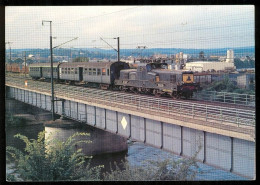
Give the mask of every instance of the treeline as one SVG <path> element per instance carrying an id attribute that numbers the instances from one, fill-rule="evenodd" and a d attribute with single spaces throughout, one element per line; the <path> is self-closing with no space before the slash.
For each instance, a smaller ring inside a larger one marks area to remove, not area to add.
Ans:
<path id="1" fill-rule="evenodd" d="M 255 68 L 255 61 L 253 60 L 247 59 L 243 61 L 240 60 L 242 59 L 236 58 L 234 60 L 235 65 L 237 69 L 246 68 Z"/>
<path id="2" fill-rule="evenodd" d="M 220 81 L 216 81 L 209 85 L 202 90 L 206 91 L 210 91 L 225 92 L 236 93 L 243 94 L 247 94 L 254 95 L 255 93 L 255 85 L 254 83 L 250 84 L 248 89 L 244 89 L 240 88 L 232 82 L 229 78 L 225 78 L 225 79 Z"/>

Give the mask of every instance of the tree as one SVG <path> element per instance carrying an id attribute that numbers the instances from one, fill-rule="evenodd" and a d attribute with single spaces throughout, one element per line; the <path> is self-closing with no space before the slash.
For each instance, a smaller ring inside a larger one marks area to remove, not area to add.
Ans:
<path id="1" fill-rule="evenodd" d="M 199 59 L 204 60 L 204 52 L 202 50 L 199 54 Z"/>
<path id="2" fill-rule="evenodd" d="M 243 94 L 250 94 L 255 95 L 254 84 L 251 85 L 249 89 L 242 89 L 240 88 L 236 85 L 226 76 L 223 80 L 219 81 L 216 81 L 209 85 L 205 88 L 204 87 L 203 91 L 210 91 L 225 92 L 229 92 Z"/>
<path id="3" fill-rule="evenodd" d="M 75 144 L 82 143 L 88 143 L 91 141 L 87 140 L 75 141 L 75 137 L 80 136 L 89 136 L 89 133 L 76 133 L 71 136 L 64 142 L 57 140 L 53 140 L 45 139 L 45 131 L 43 131 L 38 134 L 38 139 L 36 140 L 34 139 L 30 140 L 25 136 L 18 134 L 14 136 L 22 140 L 26 145 L 26 146 L 23 152 L 13 147 L 7 146 L 7 156 L 14 158 L 16 163 L 16 167 L 19 174 L 21 178 L 27 181 L 46 181 L 69 180 L 99 180 L 100 175 L 100 171 L 102 166 L 90 167 L 90 160 L 86 165 L 86 161 L 90 158 L 82 153 L 82 149 L 75 150 L 74 148 Z"/>
<path id="4" fill-rule="evenodd" d="M 85 57 L 78 57 L 72 60 L 74 61 L 71 62 L 89 62 L 89 58 Z"/>

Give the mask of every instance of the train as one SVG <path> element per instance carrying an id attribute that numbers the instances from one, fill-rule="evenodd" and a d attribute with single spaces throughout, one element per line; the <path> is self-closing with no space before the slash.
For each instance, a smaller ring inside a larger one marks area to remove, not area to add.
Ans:
<path id="1" fill-rule="evenodd" d="M 7 72 L 18 73 L 24 73 L 28 74 L 29 73 L 29 69 L 28 64 L 26 67 L 20 64 L 16 63 L 11 63 L 13 64 L 6 64 L 5 68 Z"/>
<path id="2" fill-rule="evenodd" d="M 195 82 L 193 71 L 175 70 L 169 70 L 166 63 L 142 63 L 138 64 L 137 68 L 130 68 L 129 63 L 118 61 L 115 62 L 78 62 L 70 63 L 66 62 L 62 63 L 53 63 L 53 79 L 65 83 L 75 83 L 89 87 L 96 87 L 102 89 L 120 90 L 121 91 L 137 93 L 150 94 L 154 95 L 158 97 L 165 95 L 178 99 L 183 98 L 187 99 L 192 97 L 193 93 L 200 89 L 200 84 Z M 47 80 L 51 78 L 51 68 L 50 63 L 34 63 L 29 65 L 29 76 L 35 80 L 43 79 Z"/>

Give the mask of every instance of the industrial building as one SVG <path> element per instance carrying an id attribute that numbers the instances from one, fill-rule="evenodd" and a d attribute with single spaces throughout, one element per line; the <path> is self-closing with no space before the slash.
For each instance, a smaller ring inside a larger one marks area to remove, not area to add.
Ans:
<path id="1" fill-rule="evenodd" d="M 220 62 L 210 62 L 200 61 L 196 61 L 198 62 L 194 62 L 186 63 L 186 65 L 185 69 L 188 70 L 201 72 L 204 71 L 219 71 L 230 70 L 234 70 L 235 68 L 234 63 Z"/>
<path id="2" fill-rule="evenodd" d="M 188 70 L 201 72 L 204 71 L 220 71 L 231 70 L 235 70 L 236 68 L 234 64 L 234 54 L 233 50 L 227 50 L 227 56 L 225 61 L 223 62 L 215 61 L 211 62 L 207 61 L 199 61 L 186 63 L 185 69 Z"/>

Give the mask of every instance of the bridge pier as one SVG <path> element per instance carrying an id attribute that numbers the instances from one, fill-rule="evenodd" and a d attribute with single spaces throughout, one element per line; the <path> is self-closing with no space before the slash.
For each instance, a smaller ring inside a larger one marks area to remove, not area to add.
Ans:
<path id="1" fill-rule="evenodd" d="M 107 153 L 124 152 L 128 151 L 127 139 L 118 135 L 107 132 L 97 128 L 93 129 L 86 125 L 79 125 L 76 121 L 70 120 L 58 120 L 51 122 L 52 118 L 51 113 L 44 110 L 39 109 L 32 105 L 24 103 L 17 103 L 17 100 L 13 99 L 8 99 L 10 100 L 6 100 L 6 111 L 15 114 L 19 114 L 19 116 L 24 118 L 29 121 L 33 122 L 35 124 L 44 123 L 44 127 L 46 132 L 46 139 L 52 132 L 51 139 L 59 139 L 64 141 L 70 136 L 76 132 L 85 132 L 90 133 L 90 137 L 86 139 L 91 140 L 91 143 L 85 144 L 79 144 L 75 147 L 82 148 L 84 154 L 89 155 L 95 155 Z M 79 140 L 84 138 L 82 137 L 78 137 Z M 33 117 L 37 117 L 37 120 Z M 23 95 L 19 97 L 23 97 Z M 30 115 L 33 114 L 34 116 Z M 74 129 L 67 129 L 72 128 Z"/>

